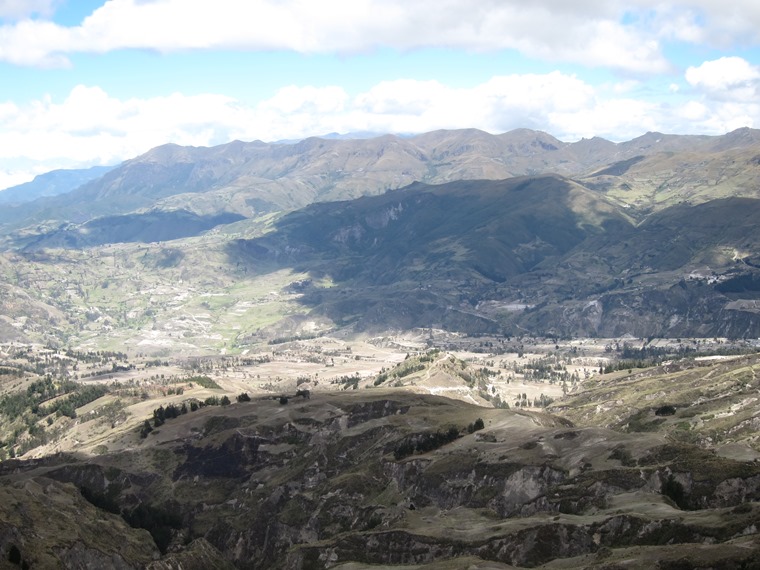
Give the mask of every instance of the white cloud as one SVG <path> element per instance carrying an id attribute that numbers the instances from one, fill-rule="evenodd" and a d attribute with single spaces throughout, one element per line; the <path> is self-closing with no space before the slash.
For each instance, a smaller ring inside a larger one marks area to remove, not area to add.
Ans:
<path id="1" fill-rule="evenodd" d="M 121 100 L 111 97 L 100 88 L 80 86 L 74 88 L 66 99 L 59 103 L 52 102 L 48 96 L 24 106 L 0 105 L 0 158 L 27 160 L 51 163 L 72 162 L 83 165 L 113 163 L 143 152 L 150 148 L 170 141 L 185 145 L 214 144 L 227 141 L 227 132 L 237 121 L 234 101 L 224 96 L 212 95 L 187 96 L 176 94 L 166 97 Z M 15 112 L 3 113 L 6 106 Z"/>
<path id="2" fill-rule="evenodd" d="M 261 105 L 261 109 L 281 114 L 308 113 L 333 113 L 341 111 L 344 107 L 348 96 L 341 87 L 328 87 L 324 88 L 288 86 L 280 89 L 274 97 Z"/>
<path id="3" fill-rule="evenodd" d="M 724 132 L 745 126 L 755 127 L 760 123 L 760 68 L 739 57 L 726 57 L 705 62 L 698 66 L 689 67 L 685 73 L 685 79 L 693 89 L 700 101 L 692 100 L 679 110 L 680 115 L 699 122 L 699 128 L 707 132 Z"/>
<path id="4" fill-rule="evenodd" d="M 551 119 L 553 113 L 571 113 L 594 105 L 594 89 L 576 77 L 558 72 L 542 75 L 517 75 L 496 77 L 474 90 L 475 100 L 471 102 L 481 111 L 483 118 L 491 123 L 488 130 L 508 130 L 520 127 L 538 128 L 544 130 L 557 130 Z M 562 131 L 563 137 L 568 132 Z"/>
<path id="5" fill-rule="evenodd" d="M 381 120 L 385 117 L 423 117 L 437 114 L 440 107 L 451 108 L 452 99 L 457 97 L 457 90 L 450 89 L 436 81 L 423 81 L 408 79 L 392 81 L 384 81 L 373 87 L 368 91 L 355 98 L 354 105 L 357 110 L 366 114 L 376 116 Z"/>
<path id="6" fill-rule="evenodd" d="M 0 169 L 0 191 L 32 180 L 36 176 L 32 172 L 26 171 L 21 171 L 19 172 Z"/>
<path id="7" fill-rule="evenodd" d="M 550 120 L 555 127 L 565 134 L 566 140 L 576 140 L 582 137 L 589 138 L 597 136 L 619 141 L 633 138 L 642 134 L 647 131 L 670 131 L 662 111 L 657 104 L 633 99 L 611 99 L 607 100 L 595 100 L 593 104 L 573 111 L 558 111 L 550 113 Z"/>
<path id="8" fill-rule="evenodd" d="M 206 49 L 285 50 L 303 53 L 358 53 L 382 47 L 404 50 L 428 47 L 443 47 L 476 51 L 517 50 L 528 56 L 556 62 L 570 62 L 643 74 L 667 72 L 671 67 L 661 52 L 661 42 L 673 40 L 716 47 L 760 43 L 760 4 L 755 0 L 672 0 L 666 3 L 659 0 L 534 0 L 530 2 L 511 0 L 351 0 L 214 0 L 109 0 L 75 27 L 66 27 L 26 16 L 50 16 L 59 0 L 0 0 L 0 18 L 21 20 L 0 27 L 0 60 L 19 65 L 65 66 L 71 53 L 101 53 L 121 49 L 149 49 L 163 52 Z"/>
<path id="9" fill-rule="evenodd" d="M 689 84 L 711 95 L 738 100 L 750 100 L 756 98 L 758 87 L 760 83 L 760 67 L 753 65 L 739 57 L 724 57 L 719 59 L 705 62 L 698 67 L 689 67 L 684 75 Z"/>
<path id="10" fill-rule="evenodd" d="M 756 44 L 760 39 L 760 4 L 755 0 L 670 0 L 666 2 L 659 0 L 628 0 L 629 7 L 656 36 L 664 40 L 676 40 L 696 44 L 705 44 L 718 48 Z"/>
<path id="11" fill-rule="evenodd" d="M 691 5 L 700 17 L 698 25 L 701 29 L 700 40 L 709 42 L 716 46 L 741 45 L 760 41 L 760 4 L 755 0 L 732 0 L 728 2 L 721 0 L 692 0 L 688 2 L 675 2 L 676 6 Z"/>
<path id="12" fill-rule="evenodd" d="M 64 65 L 68 54 L 79 52 L 99 53 L 128 48 L 167 51 L 205 49 L 289 50 L 304 53 L 356 53 L 386 46 L 401 50 L 429 47 L 445 47 L 478 51 L 516 49 L 529 56 L 560 62 L 574 62 L 644 73 L 661 72 L 669 69 L 656 38 L 639 27 L 623 25 L 620 21 L 626 8 L 620 1 L 594 0 L 568 3 L 555 0 L 538 0 L 530 3 L 498 0 L 480 0 L 476 3 L 466 0 L 354 0 L 350 2 L 339 0 L 217 0 L 212 3 L 202 0 L 110 0 L 75 27 L 64 27 L 41 21 L 26 21 L 0 28 L 0 60 L 20 65 Z"/>
<path id="13" fill-rule="evenodd" d="M 760 104 L 740 104 L 732 102 L 725 102 L 707 107 L 707 111 L 705 115 L 698 120 L 697 127 L 698 132 L 703 132 L 707 134 L 722 133 L 728 132 L 741 127 L 754 127 L 760 124 Z"/>
<path id="14" fill-rule="evenodd" d="M 0 26 L 0 60 L 19 65 L 46 67 L 69 67 L 69 61 L 61 51 L 60 47 L 68 42 L 69 33 L 67 29 L 46 21 L 24 20 L 17 24 Z"/>
<path id="15" fill-rule="evenodd" d="M 635 89 L 641 85 L 641 81 L 635 80 L 630 79 L 628 80 L 622 81 L 615 83 L 612 87 L 613 92 L 617 94 L 627 93 Z"/>
<path id="16" fill-rule="evenodd" d="M 709 116 L 710 112 L 709 108 L 705 104 L 695 101 L 689 101 L 677 110 L 678 115 L 683 118 L 690 121 L 702 121 Z"/>

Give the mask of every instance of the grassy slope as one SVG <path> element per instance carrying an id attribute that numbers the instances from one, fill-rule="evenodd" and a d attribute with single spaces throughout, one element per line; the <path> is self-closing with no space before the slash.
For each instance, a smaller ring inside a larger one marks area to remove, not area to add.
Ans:
<path id="1" fill-rule="evenodd" d="M 760 357 L 754 355 L 712 360 L 683 359 L 655 368 L 631 371 L 622 371 L 597 377 L 584 384 L 584 390 L 576 396 L 571 397 L 551 409 L 579 424 L 606 427 L 634 433 L 662 433 L 675 440 L 709 447 L 730 445 L 726 448 L 739 454 L 742 446 L 747 447 L 742 456 L 760 459 L 760 443 L 757 436 L 760 401 L 757 396 L 760 385 Z M 674 406 L 675 414 L 657 415 L 656 411 L 664 406 Z"/>
<path id="2" fill-rule="evenodd" d="M 760 181 L 760 165 L 756 148 L 733 148 L 727 150 L 692 152 L 665 152 L 618 163 L 617 167 L 607 167 L 580 180 L 585 183 L 604 192 L 606 196 L 619 204 L 632 207 L 641 216 L 684 202 L 698 204 L 711 200 L 732 197 L 758 198 L 757 188 Z"/>

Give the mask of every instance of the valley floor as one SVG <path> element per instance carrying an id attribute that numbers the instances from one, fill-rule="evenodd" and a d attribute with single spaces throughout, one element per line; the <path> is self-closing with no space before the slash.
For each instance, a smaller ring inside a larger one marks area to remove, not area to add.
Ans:
<path id="1" fill-rule="evenodd" d="M 20 433 L 14 455 L 40 457 L 56 452 L 120 449 L 131 446 L 131 433 L 160 406 L 226 396 L 232 401 L 243 392 L 257 398 L 293 395 L 299 390 L 332 391 L 395 387 L 423 394 L 445 396 L 482 406 L 540 410 L 582 390 L 585 382 L 622 366 L 628 370 L 656 361 L 651 358 L 668 354 L 690 355 L 698 362 L 718 362 L 755 349 L 755 342 L 720 339 L 582 339 L 564 340 L 523 337 L 473 337 L 432 329 L 421 329 L 400 334 L 356 338 L 324 337 L 285 340 L 257 346 L 237 355 L 161 358 L 137 352 L 131 354 L 102 351 L 76 351 L 10 343 L 0 347 L 0 385 L 6 396 L 27 388 L 43 376 L 76 383 L 80 387 L 99 385 L 110 393 L 82 406 L 73 419 L 59 413 L 37 419 L 37 430 L 47 434 L 35 442 Z M 4 437 L 6 457 L 15 444 Z M 5 431 L 14 429 L 7 422 Z M 639 363 L 630 355 L 639 355 Z"/>

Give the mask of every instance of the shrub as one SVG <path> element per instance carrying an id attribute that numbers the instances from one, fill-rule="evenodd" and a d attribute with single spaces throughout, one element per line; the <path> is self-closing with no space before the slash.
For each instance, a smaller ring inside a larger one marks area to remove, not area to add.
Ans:
<path id="1" fill-rule="evenodd" d="M 144 504 L 139 504 L 136 508 L 129 512 L 123 513 L 123 517 L 129 525 L 135 528 L 142 528 L 146 530 L 150 533 L 159 549 L 162 553 L 166 553 L 172 537 L 172 529 L 180 529 L 182 521 L 179 515 L 167 509 L 163 509 Z"/>
<path id="2" fill-rule="evenodd" d="M 655 415 L 659 416 L 674 415 L 676 412 L 676 408 L 671 405 L 663 405 L 655 410 Z"/>
<path id="3" fill-rule="evenodd" d="M 632 467 L 637 465 L 637 461 L 633 457 L 629 450 L 622 445 L 618 445 L 620 446 L 615 447 L 609 457 L 608 459 L 619 460 L 623 466 L 628 467 Z"/>
<path id="4" fill-rule="evenodd" d="M 153 431 L 153 427 L 150 424 L 148 420 L 145 420 L 140 430 L 140 437 L 144 439 L 145 438 L 147 437 L 149 433 Z"/>
<path id="5" fill-rule="evenodd" d="M 413 435 L 408 437 L 398 445 L 394 451 L 394 457 L 398 460 L 413 454 L 424 453 L 431 451 L 451 442 L 460 437 L 460 430 L 454 426 L 450 426 L 446 431 L 440 430 L 436 432 L 427 432 Z"/>

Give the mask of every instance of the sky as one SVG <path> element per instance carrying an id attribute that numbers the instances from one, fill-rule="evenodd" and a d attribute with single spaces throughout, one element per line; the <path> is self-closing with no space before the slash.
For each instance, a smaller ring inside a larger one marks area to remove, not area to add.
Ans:
<path id="1" fill-rule="evenodd" d="M 0 0 L 0 190 L 54 169 L 116 164 L 166 143 L 207 147 L 235 140 L 282 141 L 335 133 L 419 133 L 439 129 L 476 128 L 496 134 L 519 128 L 543 130 L 566 142 L 598 136 L 619 142 L 650 132 L 719 135 L 741 127 L 760 128 L 760 2 L 754 0 L 123 0 Z"/>

